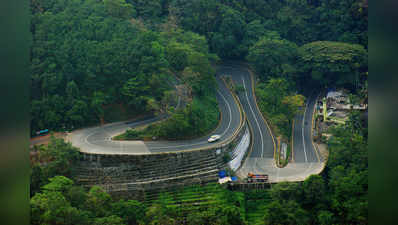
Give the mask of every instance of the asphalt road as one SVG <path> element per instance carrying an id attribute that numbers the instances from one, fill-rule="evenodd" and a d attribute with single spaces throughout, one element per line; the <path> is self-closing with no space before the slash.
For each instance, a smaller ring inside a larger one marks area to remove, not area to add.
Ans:
<path id="1" fill-rule="evenodd" d="M 295 119 L 295 124 L 293 134 L 293 161 L 299 163 L 305 163 L 320 162 L 320 158 L 316 151 L 312 142 L 312 120 L 313 112 L 315 107 L 317 95 L 314 92 L 306 97 L 306 101 L 303 113 L 298 114 Z"/>
<path id="2" fill-rule="evenodd" d="M 143 125 L 150 124 L 163 118 L 152 118 L 142 121 L 130 123 L 122 122 L 114 123 L 102 126 L 78 130 L 68 135 L 67 139 L 75 146 L 80 148 L 82 152 L 105 154 L 148 154 L 160 152 L 168 152 L 189 150 L 206 147 L 219 146 L 222 141 L 232 136 L 239 126 L 239 122 L 240 114 L 238 106 L 229 90 L 219 78 L 219 76 L 225 74 L 225 70 L 221 68 L 217 70 L 217 79 L 218 89 L 216 93 L 219 108 L 223 117 L 216 129 L 208 135 L 198 138 L 190 140 L 178 141 L 151 141 L 147 142 L 139 141 L 115 141 L 111 140 L 111 137 L 124 132 L 128 129 Z M 212 134 L 220 134 L 222 137 L 217 143 L 208 143 L 207 140 Z"/>
<path id="3" fill-rule="evenodd" d="M 221 68 L 217 71 L 217 80 L 218 88 L 216 97 L 222 116 L 221 121 L 215 131 L 208 135 L 198 138 L 192 140 L 176 141 L 163 141 L 145 142 L 146 146 L 150 149 L 151 152 L 162 152 L 183 150 L 187 150 L 199 148 L 216 145 L 220 145 L 218 143 L 210 144 L 207 141 L 210 135 L 218 134 L 221 135 L 221 139 L 217 142 L 221 142 L 231 137 L 238 128 L 240 115 L 239 109 L 235 102 L 233 97 L 228 89 L 225 85 L 218 77 L 226 72 Z"/>
<path id="4" fill-rule="evenodd" d="M 252 80 L 250 74 L 246 68 L 242 66 L 232 64 L 223 66 L 226 73 L 231 76 L 236 86 L 242 86 L 244 90 L 238 94 L 240 101 L 245 112 L 249 122 L 252 128 L 254 138 L 253 149 L 249 157 L 254 158 L 273 158 L 274 152 L 274 143 L 273 138 L 261 114 L 256 105 L 256 104 L 252 89 Z"/>
<path id="5" fill-rule="evenodd" d="M 274 138 L 256 105 L 252 90 L 252 78 L 246 67 L 235 64 L 224 65 L 235 82 L 235 84 L 243 86 L 244 91 L 238 95 L 252 129 L 254 138 L 253 148 L 237 174 L 241 178 L 246 178 L 249 172 L 257 174 L 268 174 L 270 182 L 293 181 L 301 181 L 311 175 L 320 173 L 323 169 L 323 163 L 319 160 L 311 139 L 311 130 L 313 111 L 316 101 L 316 95 L 310 96 L 307 100 L 304 114 L 297 115 L 296 124 L 294 131 L 294 155 L 295 161 L 290 163 L 285 168 L 278 168 L 275 163 L 274 156 L 275 149 Z"/>
<path id="6" fill-rule="evenodd" d="M 216 130 L 203 137 L 191 140 L 179 141 L 152 141 L 148 142 L 136 141 L 112 141 L 111 137 L 123 132 L 127 129 L 154 122 L 162 118 L 152 118 L 147 120 L 131 123 L 120 122 L 107 125 L 79 130 L 67 136 L 74 146 L 78 147 L 84 152 L 107 154 L 149 154 L 161 152 L 168 152 L 189 150 L 220 145 L 220 142 L 210 144 L 206 141 L 210 135 L 219 134 L 222 136 L 221 141 L 231 137 L 238 127 L 240 120 L 239 109 L 234 100 L 232 95 L 222 81 L 219 79 L 220 75 L 230 75 L 236 85 L 242 85 L 243 91 L 238 96 L 253 132 L 253 147 L 247 158 L 240 169 L 237 171 L 237 175 L 242 178 L 246 177 L 248 172 L 260 174 L 268 174 L 271 182 L 290 181 L 302 181 L 310 175 L 318 173 L 322 171 L 324 165 L 320 160 L 317 155 L 311 140 L 311 130 L 313 111 L 316 99 L 316 95 L 310 95 L 307 99 L 305 110 L 303 114 L 297 116 L 295 124 L 293 145 L 294 147 L 293 156 L 294 162 L 289 163 L 286 167 L 282 168 L 277 167 L 274 160 L 274 139 L 256 104 L 252 89 L 252 78 L 246 67 L 237 64 L 229 63 L 218 67 L 217 72 L 217 78 L 218 88 L 216 97 L 222 116 L 220 123 Z"/>

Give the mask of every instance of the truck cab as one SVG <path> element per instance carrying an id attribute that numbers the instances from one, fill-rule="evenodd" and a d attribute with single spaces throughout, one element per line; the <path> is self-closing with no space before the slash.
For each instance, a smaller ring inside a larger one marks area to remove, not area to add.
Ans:
<path id="1" fill-rule="evenodd" d="M 258 174 L 248 173 L 247 180 L 248 183 L 263 183 L 268 182 L 268 175 L 266 174 Z"/>

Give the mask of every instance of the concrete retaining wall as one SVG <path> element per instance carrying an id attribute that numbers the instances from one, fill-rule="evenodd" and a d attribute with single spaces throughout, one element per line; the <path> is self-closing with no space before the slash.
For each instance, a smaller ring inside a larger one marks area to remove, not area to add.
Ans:
<path id="1" fill-rule="evenodd" d="M 225 154 L 231 154 L 240 141 L 247 130 L 246 128 L 247 124 L 244 122 L 238 133 L 229 143 L 217 148 L 212 148 L 199 150 L 179 152 L 144 155 L 108 155 L 81 153 L 82 159 L 76 169 L 76 178 L 79 184 L 87 186 L 99 185 L 109 192 L 117 192 L 117 193 L 143 190 L 162 189 L 170 186 L 175 186 L 206 183 L 216 181 L 219 169 L 225 168 L 228 162 L 225 161 Z"/>
<path id="2" fill-rule="evenodd" d="M 248 130 L 246 127 L 245 132 L 239 143 L 236 147 L 232 153 L 232 159 L 228 164 L 230 168 L 234 171 L 235 171 L 240 167 L 245 156 L 250 146 L 251 136 L 249 129 Z"/>

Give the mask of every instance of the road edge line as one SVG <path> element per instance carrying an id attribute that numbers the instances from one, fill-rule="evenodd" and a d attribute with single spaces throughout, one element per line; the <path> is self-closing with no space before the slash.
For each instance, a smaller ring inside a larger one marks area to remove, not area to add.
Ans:
<path id="1" fill-rule="evenodd" d="M 314 141 L 313 140 L 314 125 L 315 115 L 316 108 L 319 96 L 321 95 L 319 93 L 317 97 L 316 97 L 314 106 L 312 115 L 312 119 L 311 134 L 311 142 L 314 148 L 316 155 L 318 159 L 318 162 L 321 163 L 320 157 L 319 156 L 320 152 L 318 152 L 319 150 L 315 145 Z"/>
<path id="2" fill-rule="evenodd" d="M 238 133 L 240 132 L 237 132 L 241 130 L 243 126 L 245 121 L 246 121 L 246 116 L 242 106 L 238 97 L 233 91 L 228 88 L 227 84 L 224 78 L 221 78 L 222 81 L 225 86 L 231 94 L 236 104 L 237 105 L 240 112 L 240 123 L 238 128 L 233 134 L 231 137 L 231 139 L 236 137 L 237 133 Z M 224 141 L 223 143 L 225 143 Z"/>
<path id="3" fill-rule="evenodd" d="M 223 83 L 231 94 L 235 102 L 238 107 L 238 109 L 240 112 L 240 123 L 238 127 L 234 132 L 230 138 L 228 139 L 213 145 L 206 147 L 200 148 L 196 148 L 184 150 L 168 152 L 161 152 L 164 153 L 169 153 L 188 152 L 199 151 L 203 150 L 207 150 L 217 148 L 222 148 L 223 145 L 231 142 L 237 136 L 244 126 L 246 120 L 246 116 L 244 112 L 243 108 L 238 97 L 228 88 L 224 79 L 221 79 Z"/>
<path id="4" fill-rule="evenodd" d="M 256 104 L 257 109 L 260 113 L 262 118 L 268 129 L 272 138 L 272 139 L 274 146 L 274 161 L 276 164 L 276 158 L 275 160 L 276 154 L 276 147 L 275 138 L 273 133 L 268 123 L 260 109 L 257 103 L 257 97 L 256 97 L 254 89 L 255 89 L 254 77 L 253 72 L 249 69 L 251 68 L 247 68 L 248 71 L 250 75 L 252 84 L 252 92 L 255 102 L 255 106 Z"/>

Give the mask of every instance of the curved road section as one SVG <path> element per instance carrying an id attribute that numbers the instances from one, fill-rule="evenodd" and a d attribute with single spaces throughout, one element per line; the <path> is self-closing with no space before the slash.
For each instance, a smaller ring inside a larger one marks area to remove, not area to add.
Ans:
<path id="1" fill-rule="evenodd" d="M 219 75 L 225 74 L 222 68 L 217 71 L 217 79 L 218 88 L 216 92 L 216 96 L 221 114 L 221 121 L 215 130 L 208 135 L 191 140 L 177 141 L 151 141 L 147 142 L 139 141 L 113 141 L 112 137 L 126 131 L 127 129 L 149 124 L 165 118 L 165 116 L 157 117 L 137 122 L 119 122 L 90 128 L 82 129 L 73 132 L 68 135 L 67 140 L 71 142 L 73 146 L 80 148 L 80 151 L 88 153 L 105 154 L 115 154 L 138 155 L 165 152 L 171 152 L 197 149 L 220 146 L 221 143 L 231 137 L 239 127 L 240 123 L 240 113 L 239 108 L 229 90 L 219 78 Z M 207 143 L 208 137 L 214 134 L 220 134 L 221 138 L 217 143 Z"/>
<path id="2" fill-rule="evenodd" d="M 247 68 L 236 64 L 225 64 L 222 69 L 226 74 L 231 76 L 236 85 L 241 85 L 244 90 L 238 96 L 245 112 L 254 137 L 253 147 L 249 155 L 242 166 L 237 173 L 240 178 L 246 178 L 249 172 L 257 174 L 268 174 L 270 182 L 293 181 L 301 181 L 313 174 L 317 174 L 321 172 L 324 166 L 312 141 L 312 122 L 314 109 L 316 101 L 316 96 L 312 95 L 307 98 L 306 106 L 302 115 L 297 115 L 294 132 L 294 144 L 293 157 L 295 160 L 283 168 L 278 168 L 275 163 L 274 157 L 275 151 L 275 140 L 269 127 L 258 109 L 253 91 L 254 90 L 252 77 Z"/>
<path id="3" fill-rule="evenodd" d="M 152 123 L 164 118 L 160 117 L 152 118 L 143 121 L 126 123 L 122 122 L 75 131 L 68 136 L 68 140 L 75 146 L 80 148 L 82 152 L 102 154 L 148 154 L 164 152 L 170 152 L 199 149 L 203 148 L 220 146 L 221 143 L 231 137 L 239 127 L 240 121 L 240 113 L 239 108 L 232 95 L 219 77 L 223 75 L 231 76 L 235 84 L 242 86 L 244 90 L 238 96 L 244 110 L 252 132 L 253 138 L 253 147 L 247 158 L 236 174 L 241 178 L 246 178 L 249 172 L 260 174 L 268 174 L 270 182 L 293 181 L 301 181 L 313 174 L 317 174 L 321 172 L 324 165 L 312 141 L 312 128 L 313 114 L 317 95 L 312 95 L 308 96 L 304 112 L 296 117 L 293 135 L 293 161 L 283 168 L 278 168 L 275 163 L 274 159 L 275 149 L 275 140 L 272 133 L 257 106 L 254 94 L 253 79 L 247 68 L 243 66 L 229 63 L 218 67 L 217 74 L 218 89 L 216 95 L 219 107 L 222 114 L 222 118 L 218 127 L 207 136 L 191 140 L 181 141 L 153 141 L 149 142 L 135 141 L 114 141 L 110 138 L 125 131 L 130 128 Z M 213 134 L 219 134 L 222 136 L 219 142 L 211 144 L 207 142 L 208 137 Z"/>

